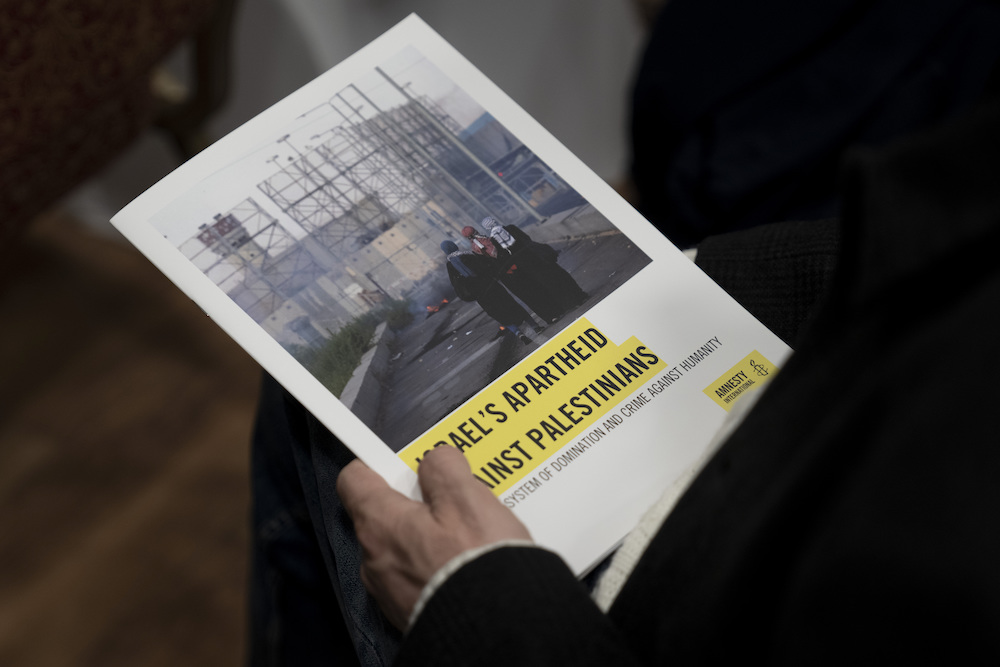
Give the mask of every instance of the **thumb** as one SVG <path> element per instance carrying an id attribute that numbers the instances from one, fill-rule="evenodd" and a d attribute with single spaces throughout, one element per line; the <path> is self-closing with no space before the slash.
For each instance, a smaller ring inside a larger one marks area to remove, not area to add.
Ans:
<path id="1" fill-rule="evenodd" d="M 531 540 L 530 533 L 510 509 L 500 502 L 490 489 L 473 475 L 468 462 L 460 451 L 450 446 L 441 446 L 426 455 L 418 469 L 418 477 L 425 502 L 436 519 L 445 525 L 463 527 L 461 532 L 453 531 L 467 548 L 510 539 Z"/>
<path id="2" fill-rule="evenodd" d="M 463 454 L 456 448 L 449 446 L 442 446 L 434 449 L 425 456 L 418 469 L 418 479 L 425 502 L 432 506 L 466 497 L 471 493 L 477 492 L 479 487 L 492 497 L 488 489 L 475 479 L 471 473 L 471 467 Z"/>

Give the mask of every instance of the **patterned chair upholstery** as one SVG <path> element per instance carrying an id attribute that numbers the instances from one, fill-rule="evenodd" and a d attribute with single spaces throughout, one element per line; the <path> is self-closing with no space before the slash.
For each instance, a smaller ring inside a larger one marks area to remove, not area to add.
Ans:
<path id="1" fill-rule="evenodd" d="M 0 256 L 9 250 L 17 236 L 35 216 L 110 161 L 142 131 L 160 119 L 182 147 L 191 142 L 180 134 L 192 131 L 223 100 L 229 29 L 235 4 L 233 0 L 0 0 Z M 184 39 L 196 39 L 196 95 L 173 107 L 161 104 L 151 87 L 152 72 Z"/>

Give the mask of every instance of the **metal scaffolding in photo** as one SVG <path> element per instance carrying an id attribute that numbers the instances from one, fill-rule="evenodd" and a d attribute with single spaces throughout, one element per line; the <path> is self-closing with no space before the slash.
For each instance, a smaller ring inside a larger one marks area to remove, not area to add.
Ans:
<path id="1" fill-rule="evenodd" d="M 283 302 L 325 274 L 327 270 L 301 242 L 297 240 L 252 199 L 247 199 L 226 213 L 217 215 L 213 222 L 200 225 L 198 235 L 181 245 L 181 252 L 256 321 L 260 322 L 280 307 Z"/>
<path id="2" fill-rule="evenodd" d="M 351 319 L 388 300 L 418 296 L 440 277 L 438 245 L 443 238 L 457 238 L 463 226 L 477 224 L 487 214 L 512 224 L 537 223 L 545 218 L 545 203 L 582 203 L 577 194 L 537 157 L 484 111 L 473 124 L 463 128 L 437 102 L 414 94 L 377 68 L 382 85 L 396 91 L 397 104 L 382 109 L 359 85 L 348 86 L 327 100 L 330 127 L 306 139 L 285 135 L 276 141 L 286 147 L 286 155 L 269 158 L 274 173 L 256 185 L 261 195 L 299 229 L 290 231 L 251 196 L 201 227 L 197 235 L 181 246 L 185 255 L 284 345 L 316 345 Z"/>

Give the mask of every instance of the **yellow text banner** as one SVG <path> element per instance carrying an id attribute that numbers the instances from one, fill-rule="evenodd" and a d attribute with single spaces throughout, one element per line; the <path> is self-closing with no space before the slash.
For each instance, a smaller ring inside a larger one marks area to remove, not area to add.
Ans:
<path id="1" fill-rule="evenodd" d="M 415 471 L 424 455 L 436 446 L 454 446 L 461 450 L 469 461 L 474 474 L 498 495 L 505 491 L 566 444 L 570 442 L 667 366 L 665 362 L 634 337 L 617 346 L 586 319 L 581 319 L 563 331 L 400 452 L 399 457 Z"/>

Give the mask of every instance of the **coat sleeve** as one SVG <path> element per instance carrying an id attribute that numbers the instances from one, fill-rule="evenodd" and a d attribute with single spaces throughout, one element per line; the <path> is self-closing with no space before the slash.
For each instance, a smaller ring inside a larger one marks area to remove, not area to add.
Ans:
<path id="1" fill-rule="evenodd" d="M 626 666 L 638 664 L 625 645 L 624 639 L 605 615 L 593 603 L 586 590 L 558 556 L 543 549 L 532 547 L 505 547 L 488 553 L 461 568 L 446 581 L 430 600 L 405 639 L 396 665 L 475 665 L 479 666 L 542 665 L 607 665 Z"/>

